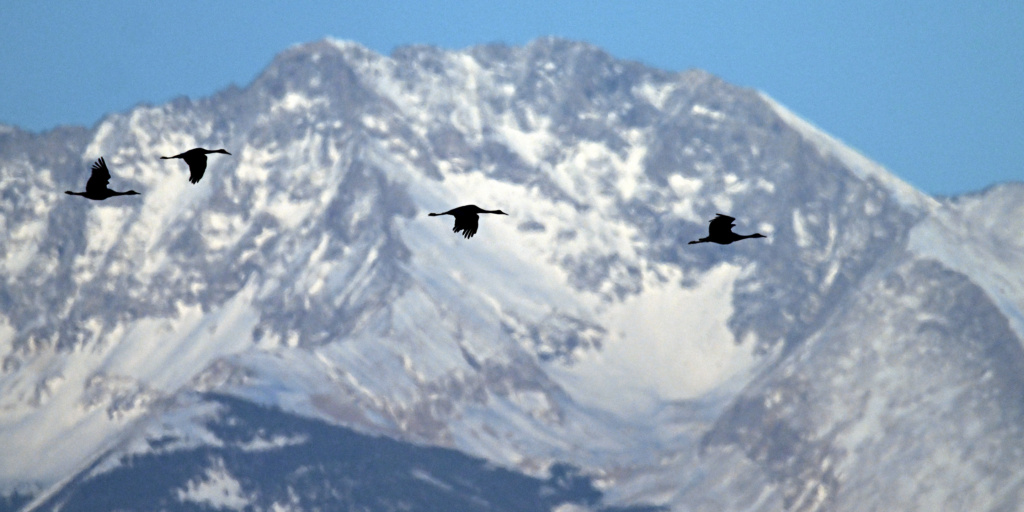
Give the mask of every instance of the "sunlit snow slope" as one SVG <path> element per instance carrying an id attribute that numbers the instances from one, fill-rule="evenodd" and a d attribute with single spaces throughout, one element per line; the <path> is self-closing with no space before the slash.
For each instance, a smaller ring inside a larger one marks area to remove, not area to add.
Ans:
<path id="1" fill-rule="evenodd" d="M 82 496 L 117 492 L 103 475 L 147 475 L 186 459 L 194 472 L 153 484 L 165 509 L 315 509 L 326 491 L 301 479 L 270 491 L 230 454 L 286 454 L 299 472 L 319 463 L 302 459 L 330 424 L 420 445 L 445 447 L 554 482 L 562 462 L 579 468 L 602 491 L 600 504 L 587 493 L 565 492 L 566 507 L 653 504 L 683 510 L 1009 510 L 1024 500 L 1021 424 L 1024 419 L 1024 289 L 1021 233 L 991 218 L 1019 218 L 1024 189 L 1012 184 L 963 198 L 930 199 L 757 91 L 737 88 L 701 71 L 671 73 L 616 59 L 587 44 L 545 38 L 520 48 L 493 45 L 453 51 L 411 46 L 382 57 L 356 44 L 329 40 L 289 48 L 247 87 L 111 115 L 93 128 L 62 128 L 42 134 L 0 132 L 0 358 L 0 486 L 10 510 L 70 507 Z M 84 185 L 90 163 L 102 155 L 110 165 L 113 187 L 143 192 L 98 203 L 62 194 Z M 503 209 L 509 216 L 482 216 L 478 234 L 469 241 L 451 232 L 452 218 L 425 215 L 464 204 Z M 695 244 L 716 212 L 737 217 L 737 232 L 768 236 L 731 245 Z M 204 179 L 192 186 L 183 163 L 158 159 L 197 146 L 228 149 L 233 155 L 212 157 Z M 410 469 L 412 479 L 463 497 L 476 495 L 432 471 Z M 239 409 L 254 437 L 232 434 Z"/>

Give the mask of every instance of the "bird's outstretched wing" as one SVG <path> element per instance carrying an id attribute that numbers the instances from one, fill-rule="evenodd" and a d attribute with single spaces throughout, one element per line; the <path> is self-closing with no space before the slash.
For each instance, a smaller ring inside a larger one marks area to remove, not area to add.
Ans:
<path id="1" fill-rule="evenodd" d="M 721 214 L 717 214 L 716 218 L 712 219 L 709 224 L 709 236 L 712 238 L 720 237 L 723 235 L 727 235 L 732 233 L 732 227 L 735 226 L 733 217 Z"/>
<path id="2" fill-rule="evenodd" d="M 478 226 L 479 216 L 475 214 L 463 214 L 455 216 L 455 223 L 453 231 L 457 233 L 462 231 L 464 237 L 467 239 L 471 238 L 478 231 Z"/>
<path id="3" fill-rule="evenodd" d="M 109 182 L 111 176 L 103 157 L 101 157 L 91 166 L 92 172 L 90 177 L 87 182 L 86 189 L 90 193 L 99 191 L 100 192 L 107 190 Z"/>
<path id="4" fill-rule="evenodd" d="M 206 155 L 199 152 L 193 152 L 194 150 L 184 154 L 183 158 L 189 167 L 190 173 L 189 181 L 194 184 L 198 183 L 203 176 L 207 165 L 207 159 Z"/>

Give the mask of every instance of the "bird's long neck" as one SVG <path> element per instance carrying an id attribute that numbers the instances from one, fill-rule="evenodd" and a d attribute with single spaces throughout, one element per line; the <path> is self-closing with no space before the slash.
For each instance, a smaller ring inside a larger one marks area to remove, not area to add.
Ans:
<path id="1" fill-rule="evenodd" d="M 87 193 L 83 192 L 81 192 L 65 191 L 66 194 L 71 195 L 76 195 L 83 196 Z"/>

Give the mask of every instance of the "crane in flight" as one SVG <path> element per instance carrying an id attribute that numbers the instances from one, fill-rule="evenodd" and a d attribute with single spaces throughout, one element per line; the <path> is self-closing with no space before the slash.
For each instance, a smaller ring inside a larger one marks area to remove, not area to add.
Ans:
<path id="1" fill-rule="evenodd" d="M 223 149 L 211 150 L 203 148 L 195 148 L 173 156 L 161 156 L 160 159 L 172 159 L 179 158 L 185 161 L 189 168 L 190 174 L 189 181 L 194 184 L 198 183 L 203 176 L 207 166 L 207 154 L 220 153 L 230 155 L 230 153 Z"/>
<path id="2" fill-rule="evenodd" d="M 719 213 L 709 223 L 709 235 L 694 241 L 690 241 L 689 244 L 712 242 L 724 245 L 730 244 L 737 241 L 750 238 L 765 238 L 765 236 L 759 233 L 755 233 L 748 235 L 740 235 L 733 232 L 735 218 Z"/>
<path id="3" fill-rule="evenodd" d="M 103 157 L 100 157 L 91 167 L 91 175 L 87 182 L 85 192 L 80 192 L 66 191 L 65 193 L 69 195 L 76 195 L 88 198 L 94 200 L 104 200 L 110 197 L 125 195 L 138 195 L 139 193 L 133 190 L 122 192 L 115 191 L 108 188 L 109 181 L 111 176 Z"/>
<path id="4" fill-rule="evenodd" d="M 444 212 L 427 214 L 431 216 L 452 215 L 455 219 L 455 223 L 453 228 L 453 232 L 462 232 L 464 238 L 469 239 L 477 232 L 478 228 L 479 214 L 484 213 L 506 215 L 506 213 L 500 210 L 484 210 L 475 205 L 466 205 Z"/>

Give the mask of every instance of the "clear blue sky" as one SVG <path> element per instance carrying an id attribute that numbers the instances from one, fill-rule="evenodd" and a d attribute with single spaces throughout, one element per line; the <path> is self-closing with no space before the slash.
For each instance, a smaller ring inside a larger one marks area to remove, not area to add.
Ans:
<path id="1" fill-rule="evenodd" d="M 705 69 L 733 83 L 762 90 L 919 188 L 934 194 L 953 194 L 980 189 L 993 183 L 1024 178 L 1024 1 L 736 1 L 645 0 L 409 1 L 363 0 L 302 2 L 240 1 L 110 1 L 92 2 L 8 0 L 0 10 L 0 122 L 39 132 L 61 124 L 94 125 L 105 113 L 126 110 L 140 102 L 161 103 L 179 95 L 206 96 L 232 83 L 245 86 L 285 47 L 326 37 L 353 40 L 385 55 L 399 45 L 422 43 L 455 49 L 494 41 L 518 46 L 545 34 L 592 42 L 615 55 L 669 70 Z"/>

